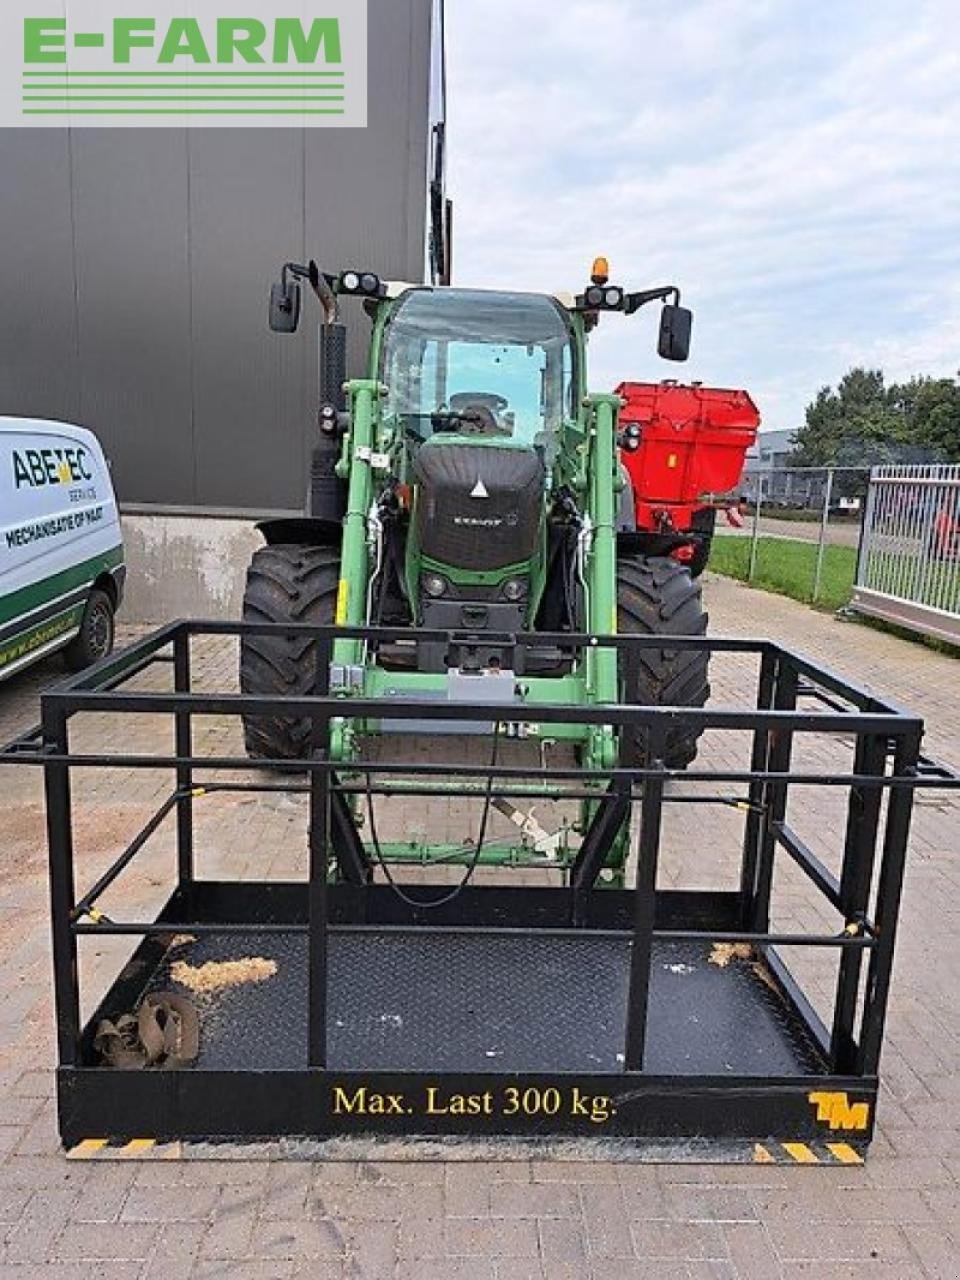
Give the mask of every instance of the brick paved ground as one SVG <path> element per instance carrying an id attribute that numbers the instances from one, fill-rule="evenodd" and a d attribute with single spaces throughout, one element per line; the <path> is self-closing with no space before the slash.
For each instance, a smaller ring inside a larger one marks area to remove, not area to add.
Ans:
<path id="1" fill-rule="evenodd" d="M 866 1168 L 659 1167 L 587 1162 L 273 1164 L 249 1162 L 67 1164 L 56 1147 L 51 1096 L 52 1039 L 39 777 L 7 767 L 0 776 L 0 1277 L 33 1277 L 309 1277 L 363 1280 L 640 1280 L 729 1280 L 954 1277 L 960 1276 L 960 801 L 925 795 L 916 816 L 888 1041 L 878 1135 Z M 960 764 L 960 664 L 921 648 L 716 578 L 707 584 L 714 632 L 781 638 L 923 713 L 930 722 L 930 748 Z M 197 811 L 204 872 L 289 874 L 303 869 L 302 804 L 286 798 L 212 799 Z M 78 858 L 83 881 L 120 849 L 167 784 L 162 775 L 124 773 L 78 778 Z M 704 840 L 702 816 L 685 810 L 665 829 L 664 882 L 718 884 L 733 870 L 738 816 L 721 810 Z M 166 827 L 123 884 L 125 910 L 148 910 L 164 899 L 173 841 Z M 0 691 L 0 741 L 36 718 L 36 692 L 60 672 L 54 661 Z M 819 910 L 804 887 L 786 874 L 778 887 L 780 924 L 810 928 Z M 84 732 L 88 740 L 122 749 L 158 741 L 159 726 L 149 721 L 117 728 L 99 719 Z M 800 799 L 792 816 L 801 831 L 829 841 L 836 828 L 835 800 Z M 715 696 L 724 703 L 746 696 L 752 673 L 744 662 L 727 660 L 714 671 Z M 97 941 L 92 990 L 115 975 L 125 948 Z M 203 659 L 206 681 L 229 679 L 232 656 L 214 652 Z M 235 742 L 233 727 L 212 721 L 202 731 L 207 750 Z M 805 748 L 805 758 L 840 763 L 842 748 L 819 741 Z M 736 757 L 737 742 L 707 742 L 705 755 Z M 812 967 L 806 975 L 823 994 L 825 976 Z"/>

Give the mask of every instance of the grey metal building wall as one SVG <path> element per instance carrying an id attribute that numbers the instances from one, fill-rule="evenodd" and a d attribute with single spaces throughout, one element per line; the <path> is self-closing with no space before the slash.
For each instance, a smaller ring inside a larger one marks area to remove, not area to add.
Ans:
<path id="1" fill-rule="evenodd" d="M 111 457 L 122 503 L 256 511 L 300 509 L 316 399 L 316 328 L 308 322 L 296 338 L 278 339 L 265 324 L 268 288 L 284 260 L 315 257 L 329 270 L 358 265 L 395 279 L 423 279 L 430 141 L 432 37 L 441 8 L 430 0 L 369 0 L 369 124 L 366 130 L 0 130 L 0 413 L 68 419 L 94 428 Z M 351 359 L 356 373 L 367 321 L 358 310 Z"/>

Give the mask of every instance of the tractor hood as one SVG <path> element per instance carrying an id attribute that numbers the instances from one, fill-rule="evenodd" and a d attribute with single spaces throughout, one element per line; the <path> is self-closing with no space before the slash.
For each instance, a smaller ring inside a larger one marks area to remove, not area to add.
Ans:
<path id="1" fill-rule="evenodd" d="M 490 572 L 530 560 L 537 550 L 545 484 L 545 466 L 541 450 L 431 439 L 417 453 L 415 471 L 418 492 L 416 506 L 420 547 L 425 557 L 463 571 Z"/>

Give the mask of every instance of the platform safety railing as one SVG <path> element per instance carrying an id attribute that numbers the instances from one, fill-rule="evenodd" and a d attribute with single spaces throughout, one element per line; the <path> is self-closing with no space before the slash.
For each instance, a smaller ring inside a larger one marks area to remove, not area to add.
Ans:
<path id="1" fill-rule="evenodd" d="M 565 798 L 597 798 L 596 784 L 611 786 L 639 806 L 640 820 L 632 927 L 617 932 L 632 942 L 623 1069 L 643 1071 L 652 946 L 658 938 L 750 943 L 766 959 L 772 974 L 832 1073 L 875 1076 L 883 1036 L 914 793 L 918 788 L 960 788 L 957 772 L 922 755 L 923 722 L 888 701 L 769 641 L 671 636 L 670 648 L 756 656 L 760 666 L 756 705 L 748 709 L 582 706 L 574 712 L 578 723 L 647 729 L 649 765 L 585 771 L 520 765 L 416 764 L 425 795 L 434 780 L 492 778 L 524 795 L 524 787 L 549 783 Z M 41 730 L 22 736 L 0 756 L 0 762 L 42 765 L 45 777 L 59 1061 L 65 1068 L 83 1064 L 77 940 L 90 934 L 153 937 L 171 933 L 170 920 L 127 922 L 106 918 L 96 905 L 174 810 L 177 827 L 177 894 L 187 893 L 195 878 L 193 805 L 199 791 L 299 792 L 310 796 L 308 912 L 303 922 L 178 921 L 177 927 L 198 935 L 255 932 L 309 935 L 308 1061 L 313 1068 L 327 1065 L 327 964 L 329 935 L 361 926 L 330 922 L 331 814 L 335 797 L 357 793 L 337 776 L 345 768 L 326 754 L 333 719 L 490 720 L 491 705 L 341 697 L 330 694 L 329 675 L 334 636 L 386 641 L 412 636 L 410 630 L 333 629 L 209 622 L 177 622 L 43 694 Z M 705 801 L 745 810 L 737 928 L 658 928 L 656 891 L 663 805 Z M 79 898 L 75 887 L 71 771 L 76 768 L 172 769 L 176 787 L 107 870 Z M 201 637 L 237 637 L 246 634 L 309 634 L 318 645 L 318 688 L 310 698 L 192 692 L 191 641 Z M 308 778 L 197 783 L 197 773 L 262 771 L 272 762 L 196 754 L 193 731 L 195 716 L 293 715 L 312 718 L 312 757 L 297 764 Z M 175 725 L 174 754 L 71 751 L 70 721 L 90 713 L 170 715 Z M 834 875 L 787 821 L 787 796 L 791 787 L 848 788 L 846 832 L 839 876 Z M 773 875 L 778 849 L 787 855 L 843 920 L 839 933 L 804 934 L 770 930 Z M 703 729 L 747 731 L 753 736 L 749 769 L 668 769 L 664 763 L 667 728 L 678 721 Z M 836 948 L 840 955 L 832 1024 L 827 1028 L 777 951 L 784 946 Z M 852 772 L 797 770 L 793 764 L 794 740 L 803 732 L 855 738 Z M 620 650 L 664 645 L 660 637 L 507 636 L 507 643 L 558 643 L 568 648 L 605 644 Z M 510 722 L 558 723 L 572 718 L 569 706 L 519 704 L 502 712 Z M 173 665 L 173 692 L 131 690 L 124 685 L 159 662 Z M 693 784 L 739 784 L 745 795 L 670 795 L 665 784 L 677 778 Z M 584 927 L 583 900 L 592 883 L 572 878 L 568 932 Z M 410 771 L 410 765 L 377 763 L 373 793 L 390 794 L 390 780 Z M 464 642 L 455 633 L 412 633 L 429 641 Z M 866 985 L 861 984 L 865 953 L 869 958 Z"/>

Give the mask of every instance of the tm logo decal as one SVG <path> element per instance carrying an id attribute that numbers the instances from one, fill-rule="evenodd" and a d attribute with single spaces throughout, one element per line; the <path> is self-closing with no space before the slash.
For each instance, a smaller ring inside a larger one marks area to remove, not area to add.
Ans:
<path id="1" fill-rule="evenodd" d="M 6 76 L 0 76 L 0 126 L 37 124 L 169 126 L 192 123 L 196 116 L 205 127 L 263 125 L 362 127 L 366 124 L 367 0 L 315 0 L 315 4 L 286 6 L 266 0 L 244 0 L 240 13 L 224 0 L 194 0 L 189 7 L 171 0 L 117 4 L 115 0 L 74 0 L 66 7 L 43 0 L 8 0 L 0 10 L 0 60 L 7 58 Z"/>
<path id="2" fill-rule="evenodd" d="M 846 1092 L 814 1092 L 809 1094 L 809 1102 L 816 1107 L 818 1121 L 828 1125 L 832 1131 L 864 1131 L 868 1130 L 870 1114 L 869 1104 L 865 1102 L 851 1103 Z"/>

